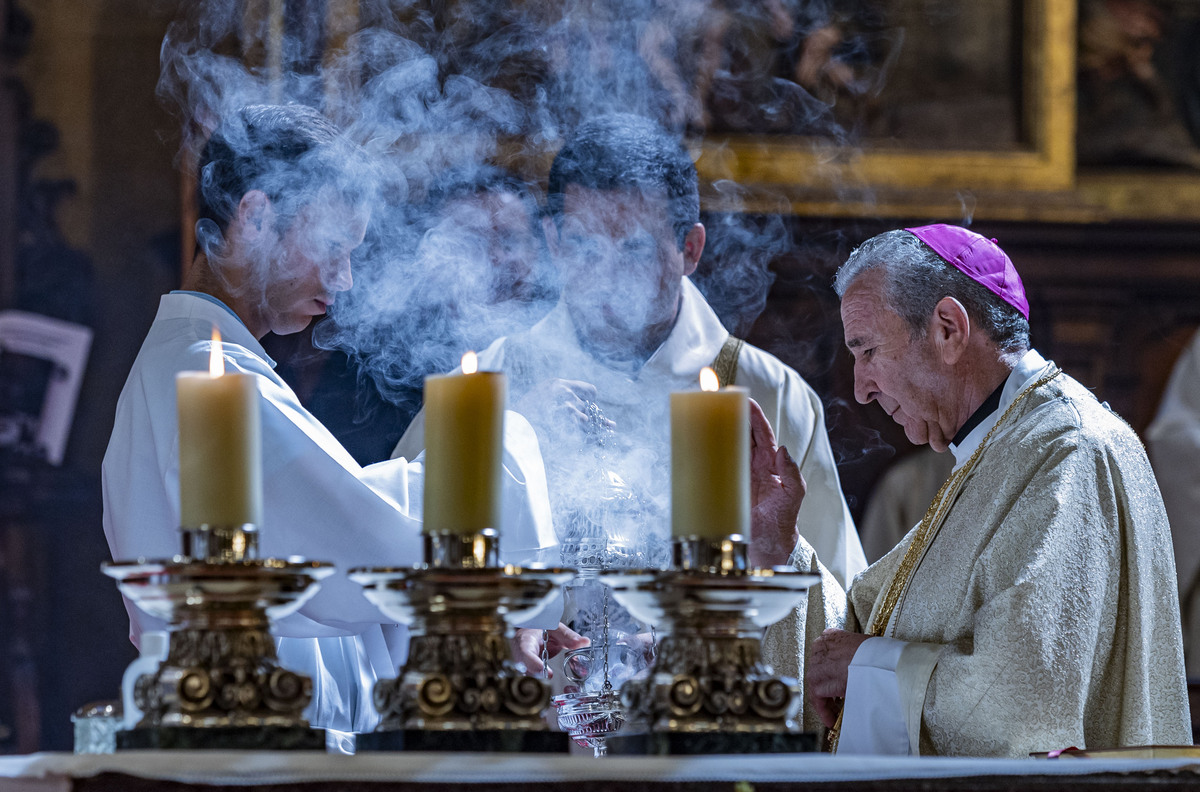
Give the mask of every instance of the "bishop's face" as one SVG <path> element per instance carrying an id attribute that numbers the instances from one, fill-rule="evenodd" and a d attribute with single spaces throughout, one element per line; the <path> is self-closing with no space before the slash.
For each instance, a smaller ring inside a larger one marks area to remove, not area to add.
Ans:
<path id="1" fill-rule="evenodd" d="M 678 311 L 683 277 L 693 268 L 678 245 L 669 219 L 666 198 L 631 190 L 598 190 L 569 184 L 564 193 L 563 216 L 557 252 L 562 274 L 562 297 L 582 342 L 612 358 L 631 357 L 634 350 L 641 348 L 650 329 L 672 324 Z"/>
<path id="2" fill-rule="evenodd" d="M 882 273 L 868 272 L 854 281 L 843 296 L 841 310 L 846 344 L 854 359 L 854 385 L 856 400 L 865 405 L 875 400 L 892 419 L 902 426 L 908 439 L 915 444 L 929 444 L 935 451 L 946 451 L 958 427 L 945 397 L 954 392 L 954 382 L 948 369 L 942 365 L 930 333 L 914 338 L 906 321 L 888 306 L 883 293 Z"/>

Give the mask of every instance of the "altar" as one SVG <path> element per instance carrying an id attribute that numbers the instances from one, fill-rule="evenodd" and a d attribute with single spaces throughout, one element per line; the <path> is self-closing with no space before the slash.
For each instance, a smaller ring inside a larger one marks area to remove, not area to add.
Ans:
<path id="1" fill-rule="evenodd" d="M 363 791 L 434 792 L 464 788 L 511 789 L 535 784 L 542 788 L 590 792 L 621 789 L 631 792 L 675 792 L 681 788 L 743 792 L 754 790 L 923 790 L 1112 790 L 1151 782 L 1158 788 L 1193 788 L 1200 783 L 1200 761 L 1195 758 L 1161 759 L 1009 759 L 837 757 L 825 755 L 791 755 L 606 758 L 465 753 L 404 753 L 345 756 L 311 752 L 134 752 L 107 755 L 35 754 L 0 759 L 0 790 L 26 792 L 190 790 L 217 788 Z"/>

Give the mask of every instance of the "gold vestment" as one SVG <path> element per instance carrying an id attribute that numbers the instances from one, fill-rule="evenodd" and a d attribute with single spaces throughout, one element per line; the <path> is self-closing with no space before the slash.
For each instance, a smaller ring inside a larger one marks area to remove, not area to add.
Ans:
<path id="1" fill-rule="evenodd" d="M 1032 391 L 997 430 L 921 558 L 884 634 L 908 642 L 896 671 L 913 754 L 1023 757 L 1036 750 L 1191 743 L 1172 543 L 1162 501 L 1142 445 L 1132 430 L 1065 373 Z M 914 536 L 912 532 L 891 552 L 856 578 L 848 594 L 847 629 L 862 631 L 870 621 Z"/>

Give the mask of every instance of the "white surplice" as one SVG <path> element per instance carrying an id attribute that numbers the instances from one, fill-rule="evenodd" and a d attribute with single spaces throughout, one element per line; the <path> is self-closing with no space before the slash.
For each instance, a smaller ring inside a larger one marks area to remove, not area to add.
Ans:
<path id="1" fill-rule="evenodd" d="M 1059 748 L 1191 743 L 1171 542 L 1161 498 L 1142 445 L 1131 429 L 1069 376 L 1062 374 L 1029 394 L 992 438 L 916 568 L 909 586 L 893 613 L 884 637 L 862 643 L 851 666 L 838 753 L 898 753 L 1019 757 Z M 857 578 L 849 592 L 848 629 L 860 630 L 873 619 L 915 533 L 911 531 L 898 546 Z M 1005 383 L 999 408 L 952 450 L 959 465 L 966 461 L 1024 388 L 1049 372 L 1051 364 L 1030 350 Z"/>
<path id="2" fill-rule="evenodd" d="M 335 563 L 338 572 L 321 583 L 319 592 L 298 612 L 273 625 L 282 665 L 314 677 L 314 700 L 306 714 L 312 725 L 345 731 L 370 731 L 379 720 L 370 699 L 375 680 L 392 677 L 405 658 L 407 642 L 404 628 L 389 624 L 344 572 L 355 566 L 406 566 L 420 561 L 420 509 L 423 463 L 397 459 L 363 468 L 301 404 L 289 386 L 273 372 L 274 363 L 240 320 L 218 301 L 191 292 L 163 295 L 159 309 L 118 401 L 114 427 L 102 468 L 105 533 L 114 559 L 167 558 L 181 552 L 175 374 L 181 371 L 207 371 L 213 327 L 221 332 L 226 371 L 254 374 L 260 393 L 263 452 L 263 524 L 260 528 L 260 557 L 299 557 Z M 555 546 L 537 440 L 531 428 L 519 415 L 506 414 L 503 535 L 501 542 L 504 560 L 519 564 L 544 555 Z M 142 631 L 163 627 L 127 601 L 134 643 Z"/>

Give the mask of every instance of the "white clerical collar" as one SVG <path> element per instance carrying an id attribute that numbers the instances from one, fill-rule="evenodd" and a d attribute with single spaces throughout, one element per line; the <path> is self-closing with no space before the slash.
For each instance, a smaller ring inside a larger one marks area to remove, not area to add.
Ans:
<path id="1" fill-rule="evenodd" d="M 1020 360 L 1006 380 L 998 407 L 974 428 L 960 444 L 950 444 L 949 448 L 955 459 L 956 467 L 962 465 L 974 452 L 989 432 L 1022 390 L 1031 381 L 1047 366 L 1048 362 L 1034 349 L 1030 349 Z"/>
<path id="2" fill-rule="evenodd" d="M 712 365 L 729 335 L 716 314 L 689 278 L 685 276 L 682 280 L 680 308 L 675 324 L 667 338 L 638 371 L 624 374 L 632 381 L 644 380 L 647 376 L 662 377 L 672 381 L 678 379 L 698 382 L 698 374 L 703 367 Z M 530 336 L 543 340 L 567 351 L 591 358 L 579 341 L 576 329 L 564 301 L 560 300 L 553 310 L 529 331 Z"/>
<path id="3" fill-rule="evenodd" d="M 681 287 L 681 302 L 676 322 L 667 338 L 647 361 L 644 370 L 672 379 L 695 380 L 698 384 L 698 374 L 703 367 L 712 365 L 729 335 L 717 316 L 701 293 L 688 277 L 683 277 Z"/>

